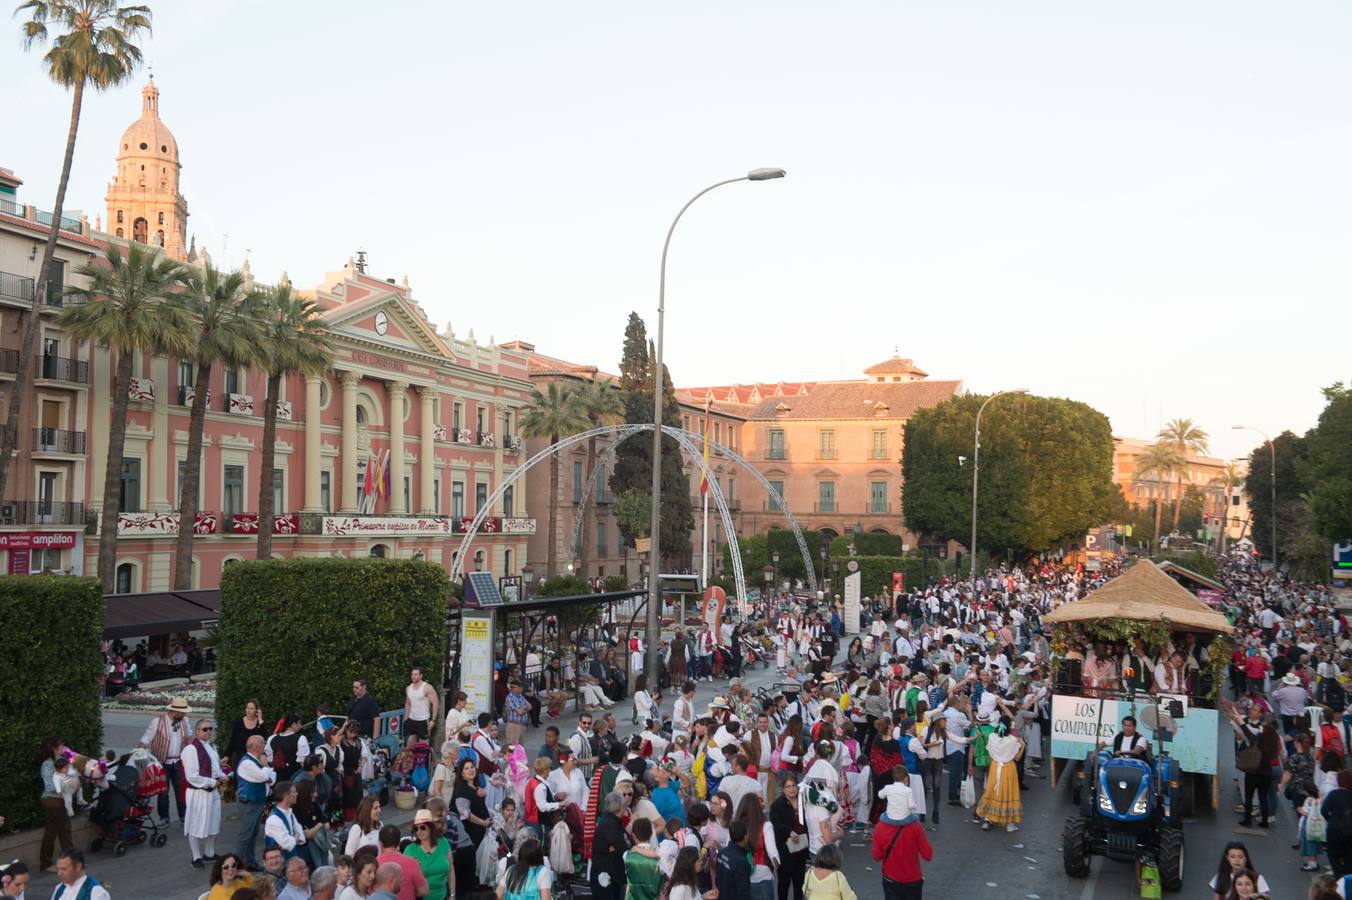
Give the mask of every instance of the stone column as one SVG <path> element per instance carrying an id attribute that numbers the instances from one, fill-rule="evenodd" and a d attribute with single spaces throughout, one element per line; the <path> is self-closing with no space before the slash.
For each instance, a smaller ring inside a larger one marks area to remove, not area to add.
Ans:
<path id="1" fill-rule="evenodd" d="M 304 465 L 305 471 L 303 511 L 313 513 L 322 512 L 321 485 L 321 428 L 320 415 L 322 377 L 314 376 L 306 378 L 304 417 L 305 443 Z"/>
<path id="2" fill-rule="evenodd" d="M 420 491 L 419 512 L 423 514 L 432 514 L 439 511 L 435 509 L 436 501 L 434 494 L 435 462 L 434 419 L 434 401 L 436 394 L 436 386 L 420 386 L 419 391 L 421 409 L 419 462 L 420 470 Z"/>
<path id="3" fill-rule="evenodd" d="M 342 501 L 340 509 L 344 513 L 356 513 L 358 504 L 357 473 L 357 439 L 358 435 L 357 414 L 357 392 L 361 377 L 359 373 L 347 371 L 342 374 L 343 402 L 343 414 L 341 454 L 342 464 Z"/>
<path id="4" fill-rule="evenodd" d="M 406 515 L 408 511 L 405 505 L 403 486 L 405 473 L 404 416 L 403 408 L 408 386 L 406 382 L 395 381 L 387 384 L 390 401 L 390 491 L 388 510 L 391 515 Z"/>

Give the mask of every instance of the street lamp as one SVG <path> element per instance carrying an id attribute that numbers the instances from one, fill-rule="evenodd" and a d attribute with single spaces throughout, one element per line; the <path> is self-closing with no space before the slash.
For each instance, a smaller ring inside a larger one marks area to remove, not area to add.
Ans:
<path id="1" fill-rule="evenodd" d="M 521 573 L 523 581 L 523 600 L 529 599 L 530 591 L 534 581 L 535 575 L 535 569 L 529 562 L 521 568 Z"/>
<path id="2" fill-rule="evenodd" d="M 771 564 L 766 564 L 763 569 L 764 582 L 766 583 L 767 593 L 773 583 L 775 578 L 775 567 Z"/>
<path id="3" fill-rule="evenodd" d="M 1277 525 L 1277 499 L 1275 449 L 1275 444 L 1269 435 L 1264 431 L 1253 426 L 1239 425 L 1232 425 L 1233 430 L 1251 430 L 1263 436 L 1269 446 L 1271 457 L 1270 468 L 1271 508 L 1270 512 L 1271 524 L 1272 557 L 1274 570 L 1278 570 Z"/>
<path id="4" fill-rule="evenodd" d="M 774 570 L 774 584 L 778 587 L 778 567 L 780 560 L 780 554 L 778 550 L 771 551 L 771 559 Z"/>
<path id="5" fill-rule="evenodd" d="M 979 408 L 975 423 L 974 450 L 973 458 L 974 466 L 973 472 L 971 540 L 969 544 L 969 575 L 974 585 L 977 577 L 977 521 L 979 469 L 980 431 L 981 417 L 986 407 L 998 397 L 1008 394 L 1024 394 L 1029 391 L 1025 387 L 1006 391 L 998 391 L 991 395 Z"/>
<path id="6" fill-rule="evenodd" d="M 660 518 L 663 409 L 663 367 L 665 287 L 668 249 L 676 226 L 687 209 L 702 196 L 721 186 L 743 181 L 762 181 L 784 178 L 786 171 L 779 168 L 757 168 L 740 177 L 719 181 L 698 192 L 680 209 L 670 226 L 664 242 L 660 266 L 659 300 L 654 367 L 654 419 L 650 527 L 650 558 L 655 573 L 660 556 Z M 648 605 L 645 630 L 647 647 L 656 649 L 660 641 L 659 590 L 656 577 L 650 579 L 648 589 Z M 659 653 L 648 652 L 645 667 L 650 684 L 657 684 L 659 676 Z"/>

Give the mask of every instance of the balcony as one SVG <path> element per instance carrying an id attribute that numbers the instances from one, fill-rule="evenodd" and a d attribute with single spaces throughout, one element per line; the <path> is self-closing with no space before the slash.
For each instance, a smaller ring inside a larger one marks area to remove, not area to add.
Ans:
<path id="1" fill-rule="evenodd" d="M 787 459 L 785 449 L 781 447 L 779 448 L 772 447 L 766 450 L 765 458 L 768 460 L 783 460 Z"/>
<path id="2" fill-rule="evenodd" d="M 870 515 L 888 515 L 893 514 L 893 506 L 888 503 L 871 503 L 865 512 Z"/>
<path id="3" fill-rule="evenodd" d="M 42 302 L 44 307 L 50 309 L 61 309 L 70 306 L 86 304 L 87 300 L 81 296 L 68 294 L 63 292 L 58 292 L 53 295 L 50 291 L 44 291 Z"/>
<path id="4" fill-rule="evenodd" d="M 838 512 L 838 505 L 832 501 L 814 503 L 813 513 L 834 513 Z"/>
<path id="5" fill-rule="evenodd" d="M 506 451 L 514 453 L 519 453 L 522 448 L 522 439 L 520 435 L 515 435 L 505 434 L 503 437 L 503 446 Z"/>
<path id="6" fill-rule="evenodd" d="M 832 460 L 837 459 L 837 451 L 833 448 L 821 448 L 817 455 L 817 459 L 822 460 Z"/>
<path id="7" fill-rule="evenodd" d="M 8 199 L 0 198 L 0 213 L 22 218 L 24 215 L 24 205 Z"/>
<path id="8" fill-rule="evenodd" d="M 768 500 L 763 501 L 762 508 L 765 512 L 779 513 L 783 511 L 783 505 L 774 501 L 766 499 Z"/>
<path id="9" fill-rule="evenodd" d="M 60 221 L 60 230 L 72 232 L 77 234 L 82 232 L 80 220 L 63 216 Z M 40 224 L 49 227 L 53 224 L 54 217 L 51 212 L 45 211 L 38 209 L 33 209 L 33 218 Z"/>
<path id="10" fill-rule="evenodd" d="M 193 402 L 195 394 L 194 386 L 181 384 L 177 388 L 177 395 L 178 405 L 185 406 L 191 406 Z M 209 409 L 211 403 L 212 395 L 209 389 L 206 396 L 206 403 Z M 228 411 L 228 402 L 226 407 Z"/>
<path id="11" fill-rule="evenodd" d="M 34 501 L 9 501 L 0 503 L 0 525 L 64 525 L 83 526 L 85 522 L 85 508 L 83 503 L 76 502 L 45 500 Z"/>
<path id="12" fill-rule="evenodd" d="M 47 379 L 64 381 L 84 384 L 88 384 L 88 363 L 78 359 L 44 355 L 41 359 L 41 367 L 37 377 Z"/>
<path id="13" fill-rule="evenodd" d="M 493 432 L 485 431 L 478 431 L 476 434 L 476 442 L 479 446 L 492 448 L 496 446 L 496 437 Z"/>
<path id="14" fill-rule="evenodd" d="M 82 431 L 74 431 L 52 428 L 41 427 L 33 429 L 33 444 L 32 449 L 36 452 L 45 452 L 75 454 L 84 454 L 86 450 L 86 433 Z"/>
<path id="15" fill-rule="evenodd" d="M 34 280 L 29 277 L 22 276 L 12 273 L 0 271 L 0 296 L 25 302 L 31 303 L 34 296 Z"/>

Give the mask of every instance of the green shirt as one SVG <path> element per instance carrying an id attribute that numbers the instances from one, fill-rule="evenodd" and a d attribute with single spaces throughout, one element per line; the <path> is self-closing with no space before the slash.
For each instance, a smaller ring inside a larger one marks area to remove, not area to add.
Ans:
<path id="1" fill-rule="evenodd" d="M 442 836 L 431 853 L 424 851 L 420 843 L 416 841 L 405 848 L 404 853 L 416 861 L 428 883 L 428 892 L 422 900 L 447 900 L 450 869 L 449 855 L 451 851 L 448 841 Z"/>
<path id="2" fill-rule="evenodd" d="M 657 858 L 645 856 L 630 850 L 624 856 L 627 887 L 627 900 L 658 900 L 662 879 Z"/>
<path id="3" fill-rule="evenodd" d="M 983 724 L 977 726 L 973 729 L 971 745 L 972 749 L 972 761 L 974 766 L 985 768 L 991 763 L 987 750 L 987 740 L 994 730 L 992 726 Z"/>

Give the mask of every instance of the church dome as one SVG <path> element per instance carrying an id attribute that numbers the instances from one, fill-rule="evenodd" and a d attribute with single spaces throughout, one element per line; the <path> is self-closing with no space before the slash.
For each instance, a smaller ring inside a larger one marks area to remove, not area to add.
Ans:
<path id="1" fill-rule="evenodd" d="M 159 118 L 158 107 L 159 92 L 152 79 L 143 90 L 143 111 L 140 117 L 126 129 L 119 144 L 118 156 L 148 156 L 178 162 L 178 150 L 175 138 L 163 121 Z"/>

